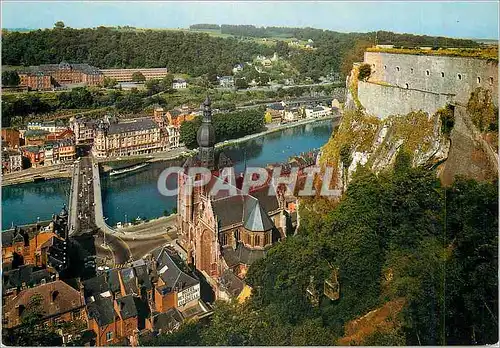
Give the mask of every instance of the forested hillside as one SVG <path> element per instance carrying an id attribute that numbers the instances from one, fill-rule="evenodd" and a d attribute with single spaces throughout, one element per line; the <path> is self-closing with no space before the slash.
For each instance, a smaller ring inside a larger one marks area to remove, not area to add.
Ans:
<path id="1" fill-rule="evenodd" d="M 480 183 L 470 180 L 459 179 L 449 188 L 442 187 L 434 172 L 419 168 L 411 168 L 409 154 L 400 153 L 394 169 L 375 175 L 367 170 L 359 170 L 339 204 L 316 198 L 301 202 L 302 221 L 299 233 L 274 246 L 264 258 L 251 265 L 246 280 L 253 288 L 252 297 L 243 305 L 218 303 L 209 325 L 188 324 L 174 335 L 160 335 L 155 341 L 140 342 L 144 345 L 315 345 L 355 344 L 368 345 L 449 345 L 491 344 L 498 341 L 498 287 L 496 274 L 498 269 L 498 191 L 496 183 Z M 337 267 L 340 286 L 340 299 L 333 301 L 323 295 L 323 283 Z M 312 275 L 314 288 L 320 296 L 318 306 L 313 306 L 306 295 Z M 383 312 L 388 307 L 394 307 L 392 315 Z"/>
<path id="2" fill-rule="evenodd" d="M 291 62 L 300 73 L 312 77 L 316 77 L 340 71 L 345 75 L 349 72 L 353 61 L 362 60 L 364 49 L 376 43 L 392 43 L 399 46 L 434 46 L 477 47 L 477 43 L 473 41 L 441 38 L 387 32 L 369 33 L 342 33 L 310 28 L 257 28 L 253 26 L 244 26 L 222 25 L 219 32 L 235 36 L 227 38 L 215 37 L 205 33 L 170 30 L 127 30 L 105 27 L 85 29 L 59 28 L 33 31 L 26 33 L 4 31 L 2 39 L 2 56 L 4 65 L 25 66 L 59 62 L 63 60 L 74 63 L 87 63 L 102 68 L 165 67 L 176 73 L 186 73 L 196 77 L 205 74 L 229 74 L 236 63 L 250 61 L 258 54 L 269 56 L 275 52 L 284 57 L 289 56 Z M 291 37 L 303 40 L 313 39 L 315 50 L 291 49 L 283 42 L 279 41 L 271 45 L 259 43 L 254 40 L 241 40 L 242 37 L 274 37 L 272 36 Z M 202 24 L 192 29 L 217 29 L 214 25 Z"/>

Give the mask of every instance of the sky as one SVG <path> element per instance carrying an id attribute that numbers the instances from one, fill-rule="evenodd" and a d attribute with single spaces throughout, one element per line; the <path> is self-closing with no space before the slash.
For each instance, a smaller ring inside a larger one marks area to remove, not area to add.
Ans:
<path id="1" fill-rule="evenodd" d="M 460 1 L 451 2 L 425 1 L 398 2 L 394 1 L 378 2 L 352 1 L 347 2 L 335 1 L 202 1 L 139 2 L 125 1 L 20 1 L 4 1 L 2 3 L 2 28 L 51 28 L 55 22 L 61 20 L 68 26 L 75 28 L 127 25 L 144 28 L 187 28 L 190 24 L 202 23 L 225 24 L 250 24 L 258 26 L 267 26 L 310 27 L 346 32 L 364 32 L 382 30 L 404 33 L 434 35 L 465 38 L 498 39 L 499 13 L 499 1 L 472 2 Z"/>

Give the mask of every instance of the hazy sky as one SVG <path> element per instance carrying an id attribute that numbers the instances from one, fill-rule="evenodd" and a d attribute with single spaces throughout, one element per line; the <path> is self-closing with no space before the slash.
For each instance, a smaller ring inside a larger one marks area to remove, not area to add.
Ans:
<path id="1" fill-rule="evenodd" d="M 170 28 L 187 27 L 191 24 L 202 23 L 231 24 L 251 24 L 259 26 L 305 26 L 347 32 L 364 32 L 377 30 L 457 37 L 498 39 L 499 5 L 498 1 L 480 2 L 397 2 L 393 1 L 381 2 L 332 2 L 304 1 L 298 2 L 244 1 L 219 2 L 205 1 L 193 2 L 181 1 L 161 2 L 101 1 L 84 2 L 76 1 L 42 1 L 38 2 L 10 1 L 3 0 L 2 5 L 2 28 L 51 28 L 56 21 L 61 20 L 68 26 L 76 28 L 86 27 L 127 25 L 146 28 Z"/>

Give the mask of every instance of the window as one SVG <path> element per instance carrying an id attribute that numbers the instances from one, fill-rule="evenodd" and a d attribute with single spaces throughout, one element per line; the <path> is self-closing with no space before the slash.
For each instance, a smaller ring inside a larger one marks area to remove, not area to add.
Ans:
<path id="1" fill-rule="evenodd" d="M 260 246 L 260 236 L 258 235 L 256 236 L 255 237 L 255 246 Z"/>
<path id="2" fill-rule="evenodd" d="M 386 64 L 385 66 L 384 64 L 384 70 L 388 69 L 387 68 Z"/>
<path id="3" fill-rule="evenodd" d="M 462 78 L 462 75 L 461 74 L 457 74 L 458 81 L 459 80 L 463 79 Z"/>
<path id="4" fill-rule="evenodd" d="M 443 72 L 441 72 L 441 77 L 444 78 L 445 77 L 445 73 Z"/>
<path id="5" fill-rule="evenodd" d="M 490 85 L 493 85 L 494 82 L 493 77 L 489 77 L 489 81 Z"/>
<path id="6" fill-rule="evenodd" d="M 405 86 L 406 89 L 410 88 L 409 87 L 408 83 L 406 83 Z"/>
<path id="7" fill-rule="evenodd" d="M 429 76 L 430 75 L 430 71 L 428 70 L 426 70 L 426 75 Z"/>
<path id="8" fill-rule="evenodd" d="M 57 291 L 53 291 L 51 295 L 52 302 L 56 302 L 55 301 L 57 298 L 59 294 L 60 293 L 56 290 Z"/>
<path id="9" fill-rule="evenodd" d="M 111 341 L 113 338 L 113 332 L 107 332 L 106 335 L 106 339 L 107 341 Z"/>
<path id="10" fill-rule="evenodd" d="M 399 73 L 400 70 L 400 67 L 398 66 L 397 65 L 396 69 Z"/>
<path id="11" fill-rule="evenodd" d="M 240 232 L 237 228 L 237 231 L 236 229 L 234 233 L 235 239 L 236 241 L 240 241 Z"/>
<path id="12" fill-rule="evenodd" d="M 221 239 L 221 243 L 223 246 L 227 245 L 227 234 L 223 233 L 222 232 Z"/>
<path id="13" fill-rule="evenodd" d="M 480 84 L 481 82 L 481 78 L 479 77 L 477 77 L 477 83 Z"/>

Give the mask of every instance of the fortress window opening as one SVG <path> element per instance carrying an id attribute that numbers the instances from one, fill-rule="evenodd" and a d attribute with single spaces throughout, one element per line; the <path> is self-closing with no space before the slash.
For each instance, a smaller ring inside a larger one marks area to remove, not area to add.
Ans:
<path id="1" fill-rule="evenodd" d="M 461 80 L 462 79 L 462 75 L 460 74 L 457 75 L 458 80 Z"/>
<path id="2" fill-rule="evenodd" d="M 426 75 L 429 76 L 430 75 L 430 71 L 428 70 L 426 70 Z"/>
<path id="3" fill-rule="evenodd" d="M 493 77 L 489 77 L 489 81 L 490 85 L 493 85 L 494 82 Z"/>
<path id="4" fill-rule="evenodd" d="M 384 70 L 388 69 L 387 68 L 386 64 L 385 66 L 384 64 Z"/>
<path id="5" fill-rule="evenodd" d="M 400 67 L 398 66 L 397 65 L 396 69 L 399 73 L 400 70 Z"/>
<path id="6" fill-rule="evenodd" d="M 481 82 L 481 78 L 479 77 L 477 77 L 477 83 L 480 84 Z"/>
<path id="7" fill-rule="evenodd" d="M 414 69 L 412 68 L 410 68 L 410 73 L 413 74 L 414 73 Z"/>
<path id="8" fill-rule="evenodd" d="M 407 89 L 409 89 L 409 85 L 407 82 L 405 85 L 406 90 Z"/>
<path id="9" fill-rule="evenodd" d="M 441 77 L 444 78 L 445 77 L 445 73 L 443 72 L 441 72 Z"/>

